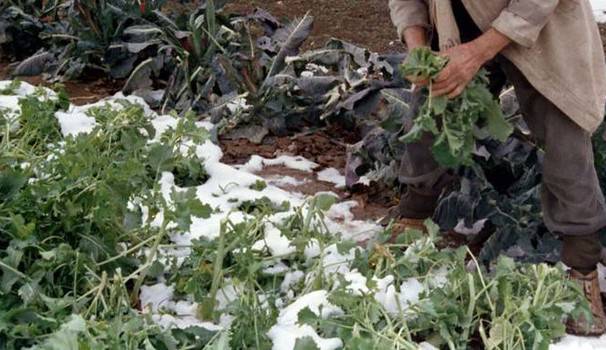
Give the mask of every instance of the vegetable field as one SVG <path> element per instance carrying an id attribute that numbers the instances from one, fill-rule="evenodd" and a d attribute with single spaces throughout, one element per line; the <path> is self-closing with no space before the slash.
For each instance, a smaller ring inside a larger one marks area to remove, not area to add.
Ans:
<path id="1" fill-rule="evenodd" d="M 379 54 L 334 38 L 321 48 L 305 48 L 314 21 L 311 14 L 286 22 L 261 9 L 246 14 L 223 10 L 223 1 L 178 4 L 161 1 L 10 1 L 0 4 L 0 52 L 8 54 L 11 79 L 0 81 L 0 349 L 275 349 L 279 350 L 388 349 L 606 349 L 606 340 L 565 336 L 565 320 L 590 313 L 579 288 L 566 279 L 565 267 L 558 263 L 560 241 L 543 227 L 537 201 L 542 150 L 527 138 L 512 91 L 505 91 L 498 101 L 487 91 L 485 78 L 480 75 L 460 99 L 445 102 L 414 94 L 403 76 L 418 73 L 433 76 L 443 63 L 429 52 L 417 51 L 409 55 Z M 422 130 L 436 134 L 435 159 L 456 170 L 461 180 L 441 200 L 427 233 L 410 230 L 393 242 L 394 224 L 383 227 L 377 223 L 399 192 L 395 179 L 402 147 Z M 104 80 L 121 91 L 85 105 L 75 98 L 76 88 Z M 594 139 L 600 177 L 606 184 L 606 144 L 600 131 Z M 339 152 L 330 152 L 302 139 L 324 135 Z M 411 107 L 419 101 L 421 114 Z"/>

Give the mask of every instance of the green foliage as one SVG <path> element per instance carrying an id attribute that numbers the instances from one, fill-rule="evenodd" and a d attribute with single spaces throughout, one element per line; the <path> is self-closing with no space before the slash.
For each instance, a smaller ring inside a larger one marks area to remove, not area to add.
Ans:
<path id="1" fill-rule="evenodd" d="M 451 100 L 445 96 L 433 97 L 429 92 L 433 81 L 448 62 L 445 59 L 435 55 L 428 48 L 419 48 L 412 51 L 402 67 L 403 74 L 409 76 L 422 77 L 430 82 L 426 89 L 427 97 L 414 121 L 414 126 L 401 140 L 405 142 L 412 142 L 420 139 L 423 134 L 428 133 L 434 135 L 433 153 L 437 162 L 444 166 L 453 168 L 462 165 L 468 166 L 473 164 L 473 154 L 477 132 L 476 128 L 485 126 L 488 132 L 493 138 L 502 142 L 506 140 L 513 131 L 512 126 L 504 119 L 499 104 L 493 97 L 487 87 L 486 73 L 482 72 L 468 85 L 461 95 Z"/>
<path id="2" fill-rule="evenodd" d="M 166 227 L 154 228 L 141 221 L 141 214 L 128 204 L 135 199 L 148 208 L 151 215 L 163 208 L 166 220 L 173 220 L 184 230 L 188 230 L 192 216 L 207 217 L 212 210 L 194 197 L 192 191 L 174 194 L 172 200 L 174 207 L 169 208 L 158 192 L 158 182 L 163 171 L 175 171 L 185 184 L 204 182 L 203 167 L 185 166 L 193 160 L 179 152 L 184 142 L 194 139 L 203 142 L 208 135 L 185 118 L 174 130 L 163 135 L 164 158 L 158 159 L 156 144 L 148 142 L 156 131 L 140 106 L 125 103 L 117 109 L 108 105 L 92 109 L 88 113 L 96 118 L 97 126 L 89 133 L 66 137 L 61 134 L 55 112 L 64 107 L 65 99 L 62 95 L 47 97 L 40 89 L 35 94 L 21 98 L 17 128 L 2 127 L 0 138 L 0 274 L 3 283 L 0 289 L 0 346 L 8 349 L 32 346 L 42 339 L 39 349 L 71 349 L 86 345 L 92 348 L 136 348 L 168 342 L 162 348 L 170 349 L 176 341 L 169 341 L 170 334 L 131 314 L 131 302 L 154 262 L 152 253 L 147 259 L 129 246 L 147 247 L 153 253 L 165 239 Z"/>

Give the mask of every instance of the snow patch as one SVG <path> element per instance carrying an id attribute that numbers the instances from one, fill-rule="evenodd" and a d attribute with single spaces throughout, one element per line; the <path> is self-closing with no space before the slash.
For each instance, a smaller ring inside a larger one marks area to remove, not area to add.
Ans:
<path id="1" fill-rule="evenodd" d="M 346 184 L 345 176 L 341 175 L 341 174 L 337 169 L 333 168 L 327 168 L 317 173 L 317 177 L 319 181 L 322 181 L 332 183 L 336 185 L 336 188 L 344 188 Z"/>
<path id="2" fill-rule="evenodd" d="M 291 169 L 307 172 L 311 172 L 320 165 L 317 164 L 300 156 L 292 157 L 294 156 L 283 155 L 272 159 L 264 158 L 258 155 L 253 155 L 246 164 L 237 166 L 238 169 L 252 173 L 260 172 L 264 167 L 281 165 Z"/>
<path id="3" fill-rule="evenodd" d="M 318 347 L 323 350 L 334 350 L 342 347 L 344 343 L 338 338 L 334 338 L 326 339 L 319 336 L 313 328 L 308 325 L 298 325 L 298 315 L 300 311 L 306 308 L 321 318 L 326 319 L 335 316 L 339 316 L 343 314 L 342 310 L 327 301 L 328 292 L 324 290 L 319 290 L 307 294 L 300 297 L 292 304 L 281 310 L 276 324 L 267 333 L 273 344 L 272 350 L 290 350 L 294 349 L 297 339 L 308 336 L 312 338 Z"/>
<path id="4" fill-rule="evenodd" d="M 76 111 L 71 112 L 56 112 L 55 115 L 59 122 L 61 131 L 64 136 L 76 136 L 80 134 L 86 134 L 91 132 L 97 124 L 95 118 L 89 116 L 82 112 Z"/>

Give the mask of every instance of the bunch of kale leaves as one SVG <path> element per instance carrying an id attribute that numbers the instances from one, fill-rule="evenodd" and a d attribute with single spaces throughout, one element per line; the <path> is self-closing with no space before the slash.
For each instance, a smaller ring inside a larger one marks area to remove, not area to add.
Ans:
<path id="1" fill-rule="evenodd" d="M 400 139 L 407 143 L 417 141 L 426 133 L 432 134 L 435 139 L 432 150 L 434 157 L 438 163 L 445 167 L 469 166 L 473 164 L 472 155 L 474 151 L 476 138 L 486 138 L 475 130 L 484 123 L 488 134 L 493 138 L 500 141 L 505 141 L 513 131 L 512 126 L 505 121 L 499 105 L 489 90 L 486 72 L 482 71 L 473 79 L 460 96 L 450 100 L 445 96 L 435 97 L 429 94 L 433 81 L 447 65 L 448 60 L 433 53 L 427 48 L 417 48 L 411 52 L 402 68 L 404 75 L 420 78 L 429 82 L 423 92 L 427 97 L 414 121 L 413 128 Z"/>

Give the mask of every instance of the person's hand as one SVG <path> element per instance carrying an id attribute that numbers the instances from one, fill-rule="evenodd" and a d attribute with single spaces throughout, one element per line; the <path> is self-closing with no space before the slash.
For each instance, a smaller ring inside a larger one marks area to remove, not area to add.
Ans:
<path id="1" fill-rule="evenodd" d="M 473 41 L 468 43 L 456 46 L 441 53 L 441 55 L 448 58 L 448 63 L 442 71 L 434 80 L 432 86 L 432 95 L 437 97 L 445 95 L 452 99 L 460 95 L 482 67 L 486 61 L 484 58 L 486 55 L 479 48 L 476 42 Z"/>

